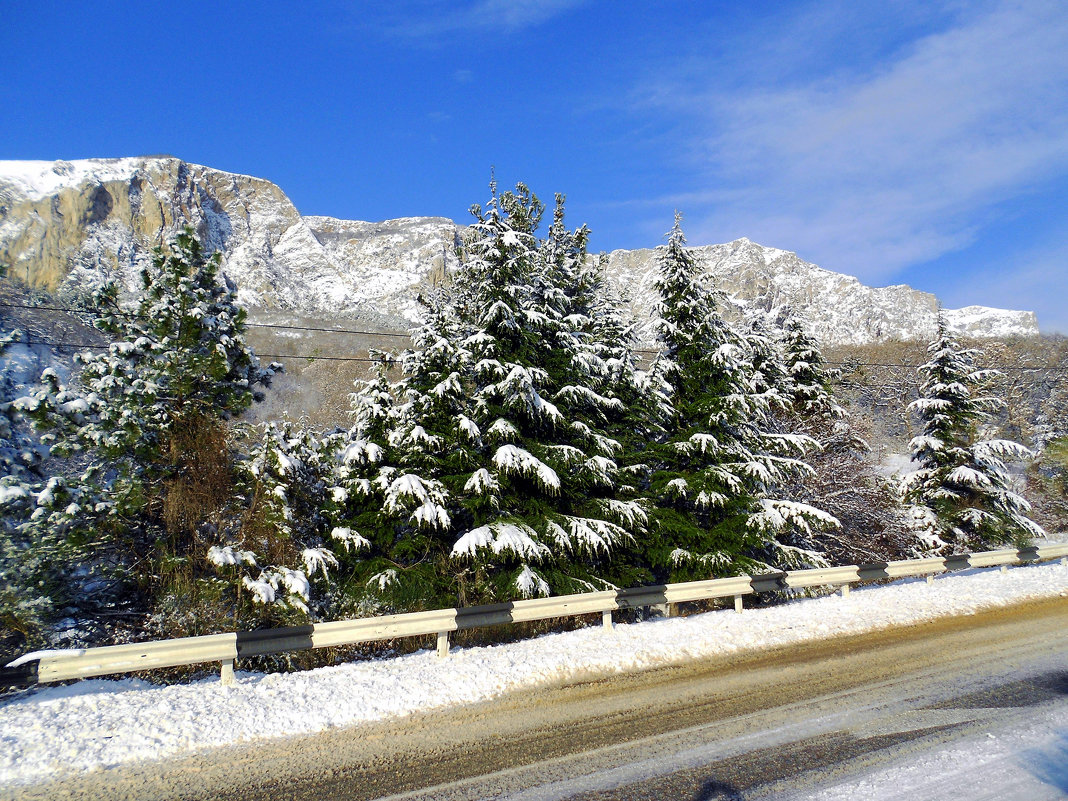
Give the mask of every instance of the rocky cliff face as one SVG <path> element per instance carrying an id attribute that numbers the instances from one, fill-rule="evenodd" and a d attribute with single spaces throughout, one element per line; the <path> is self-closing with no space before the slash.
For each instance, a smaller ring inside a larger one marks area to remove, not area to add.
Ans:
<path id="1" fill-rule="evenodd" d="M 936 328 L 938 304 L 936 296 L 901 285 L 879 288 L 866 287 L 853 277 L 828 271 L 800 259 L 795 253 L 760 245 L 743 238 L 733 242 L 693 248 L 714 284 L 739 305 L 758 308 L 772 314 L 790 311 L 804 315 L 813 334 L 819 341 L 830 344 L 864 344 L 887 340 L 932 339 Z M 630 305 L 638 319 L 648 319 L 657 298 L 654 286 L 656 261 L 655 250 L 610 252 L 607 271 L 621 288 L 626 288 Z M 947 321 L 953 330 L 967 336 L 989 336 L 1036 335 L 1039 329 L 1034 312 L 993 309 L 972 305 L 961 310 L 946 310 Z M 645 325 L 646 339 L 651 335 L 651 326 Z"/>
<path id="2" fill-rule="evenodd" d="M 10 265 L 17 280 L 61 294 L 83 292 L 109 279 L 135 290 L 140 270 L 156 247 L 185 225 L 193 225 L 207 248 L 223 252 L 225 274 L 238 285 L 240 301 L 254 309 L 292 311 L 306 316 L 347 314 L 402 329 L 417 313 L 415 296 L 458 266 L 454 248 L 463 229 L 446 218 L 410 218 L 374 223 L 301 216 L 280 188 L 264 179 L 228 173 L 166 157 L 64 162 L 0 162 L 0 260 Z M 933 331 L 937 304 L 935 297 L 904 286 L 870 289 L 851 277 L 822 270 L 790 253 L 743 240 L 696 248 L 716 284 L 738 302 L 772 310 L 788 307 L 807 315 L 815 335 L 827 343 L 863 343 L 896 338 L 928 338 Z M 638 317 L 646 319 L 654 303 L 654 250 L 614 251 L 609 256 L 609 276 L 625 294 Z M 1039 332 L 1033 313 L 970 307 L 949 313 L 951 322 L 962 333 L 980 336 L 1030 335 Z"/>

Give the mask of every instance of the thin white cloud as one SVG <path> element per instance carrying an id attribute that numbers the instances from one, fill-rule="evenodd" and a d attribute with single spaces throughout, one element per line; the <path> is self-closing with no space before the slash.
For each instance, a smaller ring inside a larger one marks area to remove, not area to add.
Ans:
<path id="1" fill-rule="evenodd" d="M 974 304 L 1031 310 L 1036 313 L 1041 331 L 1048 333 L 1068 334 L 1068 305 L 1065 301 L 1068 296 L 1068 243 L 1046 250 L 1038 248 L 1016 255 L 1011 271 L 993 270 L 974 276 L 971 284 L 943 292 L 945 304 L 950 307 Z"/>
<path id="2" fill-rule="evenodd" d="M 962 12 L 947 30 L 917 39 L 875 68 L 853 73 L 839 71 L 784 88 L 738 87 L 680 91 L 665 80 L 646 88 L 646 101 L 696 122 L 700 131 L 688 155 L 699 182 L 722 189 L 685 198 L 706 203 L 687 207 L 691 241 L 713 241 L 741 235 L 794 250 L 828 267 L 854 273 L 869 281 L 881 281 L 903 267 L 927 261 L 969 244 L 1000 204 L 1068 174 L 1068 6 L 1059 0 L 1008 1 Z"/>
<path id="3" fill-rule="evenodd" d="M 544 23 L 557 16 L 589 2 L 589 0 L 478 0 L 474 2 L 451 2 L 445 0 L 408 0 L 393 3 L 385 9 L 380 9 L 363 18 L 365 24 L 393 35 L 406 38 L 438 40 L 448 35 L 468 31 L 490 31 L 504 33 L 513 33 Z"/>

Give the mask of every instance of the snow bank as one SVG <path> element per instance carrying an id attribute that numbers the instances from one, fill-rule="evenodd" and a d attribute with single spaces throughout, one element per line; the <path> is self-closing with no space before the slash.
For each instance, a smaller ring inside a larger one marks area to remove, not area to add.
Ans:
<path id="1" fill-rule="evenodd" d="M 616 627 L 611 633 L 596 627 L 504 645 L 454 650 L 448 659 L 440 661 L 432 650 L 379 661 L 354 663 L 291 674 L 238 673 L 237 686 L 223 687 L 217 678 L 190 685 L 158 687 L 139 680 L 111 681 L 92 680 L 27 692 L 0 706 L 0 785 L 26 784 L 140 760 L 178 758 L 198 750 L 266 738 L 306 734 L 443 707 L 476 702 L 549 683 L 660 666 L 672 663 L 881 629 L 1047 597 L 1068 596 L 1068 567 L 1058 564 L 1015 567 L 1004 574 L 995 569 L 966 571 L 936 578 L 930 587 L 921 579 L 904 580 L 891 585 L 856 588 L 848 598 L 830 596 L 736 614 L 731 610 Z"/>

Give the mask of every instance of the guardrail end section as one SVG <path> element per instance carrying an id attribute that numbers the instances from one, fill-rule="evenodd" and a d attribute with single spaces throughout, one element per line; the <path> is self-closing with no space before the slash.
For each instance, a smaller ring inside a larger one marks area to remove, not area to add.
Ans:
<path id="1" fill-rule="evenodd" d="M 0 688 L 31 686 L 38 683 L 38 672 L 39 662 L 35 661 L 21 664 L 14 667 L 0 667 Z"/>

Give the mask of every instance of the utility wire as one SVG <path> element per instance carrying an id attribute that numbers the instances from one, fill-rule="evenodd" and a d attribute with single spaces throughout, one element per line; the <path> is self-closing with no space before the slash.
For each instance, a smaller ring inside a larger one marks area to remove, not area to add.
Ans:
<path id="1" fill-rule="evenodd" d="M 290 359 L 319 360 L 376 363 L 389 360 L 365 357 L 288 354 L 264 354 L 256 353 L 257 358 L 264 359 Z M 27 341 L 23 344 L 32 345 L 45 345 L 58 348 L 69 348 L 73 350 L 83 349 L 88 350 L 110 350 L 111 344 L 105 345 L 82 343 L 60 342 L 27 335 Z"/>
<path id="2" fill-rule="evenodd" d="M 379 363 L 390 359 L 352 356 L 331 356 L 315 354 L 274 354 L 256 353 L 257 357 L 263 359 L 297 359 L 313 361 L 317 360 L 347 362 Z M 55 341 L 27 335 L 27 345 L 44 345 L 60 348 L 99 350 L 108 350 L 111 344 L 104 345 Z M 823 364 L 838 366 L 875 367 L 915 369 L 921 365 L 882 363 L 850 362 L 828 362 Z M 1025 371 L 1068 372 L 1068 366 L 1056 365 L 1052 366 L 983 368 L 998 371 L 1014 370 Z M 634 351 L 638 352 L 657 352 L 655 351 Z"/>
<path id="3" fill-rule="evenodd" d="M 395 333 L 349 329 L 341 329 L 318 327 L 306 327 L 280 324 L 246 323 L 247 327 L 278 329 L 296 331 L 318 332 L 406 338 L 410 338 L 409 333 Z M 297 354 L 256 354 L 262 358 L 275 358 L 365 362 L 375 363 L 382 360 L 365 357 L 345 356 L 328 356 Z M 839 367 L 871 367 L 915 369 L 922 366 L 918 364 L 861 362 L 853 361 L 825 361 L 824 364 Z M 1068 372 L 1068 367 L 1061 365 L 1043 365 L 1041 366 L 1005 366 L 993 368 L 977 368 L 1001 371 L 1041 371 Z M 55 311 L 69 313 L 75 313 L 79 310 L 55 306 L 40 306 L 0 302 L 0 308 L 11 308 Z M 42 344 L 61 348 L 86 349 L 106 349 L 110 346 L 38 340 L 30 344 Z M 644 349 L 634 348 L 631 353 L 659 355 L 662 351 L 653 349 Z"/>
<path id="4" fill-rule="evenodd" d="M 245 326 L 253 328 L 267 328 L 300 331 L 336 333 L 377 336 L 411 338 L 409 333 L 397 333 L 348 329 L 294 326 L 281 324 L 271 324 L 246 322 Z M 9 308 L 56 311 L 72 314 L 77 313 L 81 310 L 55 306 L 38 306 L 27 304 L 17 304 L 0 302 L 0 308 Z M 129 317 L 127 313 L 121 313 Z"/>
<path id="5" fill-rule="evenodd" d="M 898 368 L 916 369 L 923 365 L 915 364 L 893 363 L 873 363 L 849 361 L 845 362 L 826 361 L 822 364 L 850 367 L 875 367 Z M 1012 366 L 990 367 L 976 367 L 976 369 L 985 369 L 999 372 L 1012 370 L 1019 371 L 1050 371 L 1061 372 L 1068 371 L 1068 367 L 1061 365 L 1046 365 L 1042 366 Z"/>

